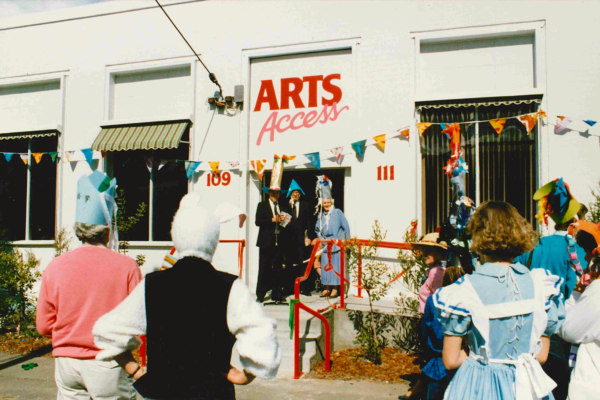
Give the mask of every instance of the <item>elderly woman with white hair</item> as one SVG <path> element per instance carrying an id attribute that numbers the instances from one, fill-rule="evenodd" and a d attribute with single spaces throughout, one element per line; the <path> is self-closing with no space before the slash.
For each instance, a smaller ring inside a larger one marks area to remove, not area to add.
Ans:
<path id="1" fill-rule="evenodd" d="M 174 218 L 171 233 L 180 259 L 169 269 L 148 274 L 144 280 L 124 302 L 97 322 L 93 330 L 96 345 L 103 350 L 96 356 L 98 360 L 117 360 L 127 373 L 137 379 L 134 386 L 145 399 L 177 399 L 181 400 L 202 399 L 234 400 L 235 396 L 234 384 L 249 384 L 255 377 L 270 379 L 275 377 L 281 360 L 281 354 L 275 335 L 276 322 L 266 317 L 261 306 L 255 302 L 249 290 L 237 276 L 218 271 L 211 264 L 219 240 L 220 224 L 239 216 L 241 228 L 246 217 L 235 208 L 224 206 L 210 211 L 200 205 L 200 196 L 193 193 L 184 197 Z M 132 357 L 130 351 L 140 346 L 138 336 L 146 334 L 147 340 L 148 369 L 147 374 Z M 242 371 L 232 367 L 230 363 L 234 342 L 242 365 Z M 185 321 L 195 321 L 192 327 Z M 185 344 L 193 338 L 193 345 Z"/>

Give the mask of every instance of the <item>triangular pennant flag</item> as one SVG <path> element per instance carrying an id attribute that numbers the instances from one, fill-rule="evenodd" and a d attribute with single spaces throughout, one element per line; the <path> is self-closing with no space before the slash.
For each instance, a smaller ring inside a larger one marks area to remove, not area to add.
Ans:
<path id="1" fill-rule="evenodd" d="M 212 171 L 213 175 L 215 175 L 217 174 L 219 170 L 219 166 L 220 162 L 218 161 L 209 161 L 209 165 Z"/>
<path id="2" fill-rule="evenodd" d="M 37 165 L 40 162 L 42 157 L 44 153 L 32 153 L 32 155 Z"/>
<path id="3" fill-rule="evenodd" d="M 385 151 L 386 138 L 386 134 L 382 134 L 375 137 L 373 137 L 373 138 L 382 151 Z"/>
<path id="4" fill-rule="evenodd" d="M 108 152 L 106 151 L 100 151 L 101 155 L 101 158 L 105 158 L 107 156 Z"/>
<path id="5" fill-rule="evenodd" d="M 496 132 L 500 135 L 506 123 L 507 119 L 505 118 L 499 118 L 501 119 L 497 119 L 491 120 L 489 121 L 490 125 L 494 128 Z"/>
<path id="6" fill-rule="evenodd" d="M 158 168 L 159 172 L 160 170 L 163 166 L 167 164 L 168 160 L 160 160 L 159 163 Z"/>
<path id="7" fill-rule="evenodd" d="M 538 114 L 536 113 L 534 114 L 530 114 L 524 115 L 519 117 L 519 119 L 525 127 L 527 131 L 527 135 L 528 135 L 532 132 L 531 131 L 535 126 L 537 122 L 537 120 Z"/>
<path id="8" fill-rule="evenodd" d="M 29 163 L 29 156 L 26 154 L 21 154 L 20 156 L 24 164 L 28 165 Z"/>
<path id="9" fill-rule="evenodd" d="M 144 157 L 144 160 L 147 168 L 150 174 L 152 172 L 153 164 L 153 157 Z"/>
<path id="10" fill-rule="evenodd" d="M 537 114 L 543 119 L 546 119 L 547 117 L 547 115 L 545 111 L 541 109 L 540 109 Z"/>
<path id="11" fill-rule="evenodd" d="M 417 127 L 420 135 L 421 135 L 432 125 L 434 125 L 431 123 L 417 123 Z"/>
<path id="12" fill-rule="evenodd" d="M 305 154 L 305 155 L 309 160 L 312 164 L 314 164 L 317 169 L 320 170 L 320 159 L 319 152 L 315 152 L 313 153 Z"/>
<path id="13" fill-rule="evenodd" d="M 239 167 L 240 163 L 237 161 L 230 161 L 228 162 L 231 166 L 231 167 L 235 168 Z"/>
<path id="14" fill-rule="evenodd" d="M 11 161 L 13 154 L 14 153 L 4 153 L 5 158 L 7 162 L 7 163 Z"/>
<path id="15" fill-rule="evenodd" d="M 329 151 L 335 156 L 338 163 L 339 164 L 341 164 L 342 158 L 343 146 L 341 147 L 337 147 Z"/>
<path id="16" fill-rule="evenodd" d="M 363 157 L 365 153 L 366 145 L 366 140 L 362 140 L 362 141 L 355 142 L 351 144 L 352 148 L 354 149 L 358 156 Z"/>
<path id="17" fill-rule="evenodd" d="M 598 121 L 587 120 L 583 120 L 584 122 L 590 126 L 594 126 L 597 122 Z"/>
<path id="18" fill-rule="evenodd" d="M 254 160 L 250 161 L 250 163 L 253 169 L 257 174 L 259 178 L 261 181 L 264 173 L 265 167 L 267 161 L 266 159 L 264 160 Z"/>
<path id="19" fill-rule="evenodd" d="M 398 130 L 396 131 L 400 133 L 400 134 L 408 139 L 410 139 L 410 129 L 408 128 L 404 128 L 406 129 Z"/>
<path id="20" fill-rule="evenodd" d="M 555 128 L 555 134 L 559 134 L 568 128 L 567 127 L 574 121 L 571 118 L 562 116 L 557 116 L 557 120 Z"/>
<path id="21" fill-rule="evenodd" d="M 67 162 L 70 162 L 75 152 L 76 151 L 65 151 L 65 158 Z"/>
<path id="22" fill-rule="evenodd" d="M 57 156 L 57 152 L 50 152 L 49 155 L 51 156 L 52 162 L 55 162 L 55 160 Z"/>
<path id="23" fill-rule="evenodd" d="M 201 163 L 202 162 L 189 161 L 187 162 L 186 163 L 186 174 L 188 180 L 193 174 L 199 166 Z"/>
<path id="24" fill-rule="evenodd" d="M 81 149 L 81 151 L 89 165 L 92 166 L 93 160 L 93 152 L 91 148 L 87 148 L 85 149 Z"/>

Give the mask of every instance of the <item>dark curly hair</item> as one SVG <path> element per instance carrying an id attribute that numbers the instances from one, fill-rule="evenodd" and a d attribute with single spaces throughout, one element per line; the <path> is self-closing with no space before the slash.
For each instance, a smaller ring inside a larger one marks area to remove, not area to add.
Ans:
<path id="1" fill-rule="evenodd" d="M 513 258 L 533 249 L 537 242 L 537 236 L 532 227 L 518 212 L 515 207 L 505 202 L 497 201 L 487 201 L 479 206 L 467 225 L 467 230 L 472 236 L 471 251 L 483 255 L 504 258 Z"/>

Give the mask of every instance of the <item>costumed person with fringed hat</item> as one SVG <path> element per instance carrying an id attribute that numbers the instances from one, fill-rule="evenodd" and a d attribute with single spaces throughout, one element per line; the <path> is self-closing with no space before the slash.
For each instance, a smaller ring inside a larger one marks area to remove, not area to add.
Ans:
<path id="1" fill-rule="evenodd" d="M 336 239 L 349 240 L 351 236 L 350 229 L 347 219 L 342 211 L 334 207 L 334 202 L 332 196 L 332 181 L 323 175 L 318 177 L 316 190 L 319 201 L 317 206 L 319 212 L 316 224 L 315 231 L 318 238 L 322 240 Z M 321 293 L 321 297 L 328 297 L 335 298 L 339 296 L 339 290 L 341 271 L 341 259 L 342 253 L 339 246 L 333 245 L 331 252 L 331 264 L 329 261 L 327 245 L 323 242 L 321 257 L 321 283 L 327 288 Z M 345 279 L 349 278 L 348 264 L 345 263 L 346 276 Z"/>
<path id="2" fill-rule="evenodd" d="M 268 194 L 268 199 L 259 203 L 256 212 L 255 224 L 259 227 L 259 231 L 256 245 L 259 249 L 259 270 L 256 291 L 257 301 L 264 302 L 267 292 L 272 289 L 271 298 L 275 303 L 285 303 L 285 298 L 283 292 L 284 281 L 283 270 L 285 251 L 285 232 L 288 213 L 288 207 L 285 201 L 280 202 L 281 184 L 283 169 L 283 159 L 276 158 L 274 163 L 269 187 L 263 187 L 263 191 Z"/>
<path id="3" fill-rule="evenodd" d="M 538 201 L 539 211 L 537 215 L 541 223 L 546 223 L 549 216 L 555 223 L 555 234 L 541 238 L 538 244 L 531 252 L 525 253 L 515 259 L 514 261 L 526 266 L 531 270 L 542 268 L 563 279 L 560 290 L 565 300 L 569 299 L 577 283 L 578 277 L 578 269 L 583 270 L 587 267 L 584 249 L 579 246 L 572 235 L 568 231 L 570 225 L 577 221 L 582 206 L 573 196 L 567 183 L 562 178 L 551 181 L 534 193 L 533 199 Z M 551 346 L 548 361 L 543 367 L 545 372 L 557 383 L 557 387 L 552 391 L 556 400 L 563 400 L 567 398 L 569 377 L 568 356 L 570 346 L 556 334 L 551 337 Z"/>
<path id="4" fill-rule="evenodd" d="M 571 296 L 565 304 L 567 315 L 559 333 L 562 338 L 572 344 L 569 361 L 573 369 L 568 391 L 569 400 L 583 400 L 600 398 L 600 365 L 598 361 L 600 357 L 600 281 L 598 271 L 600 264 L 600 224 L 587 221 L 579 221 L 574 224 L 578 231 L 576 236 L 577 240 L 585 250 L 588 263 L 587 279 L 577 284 Z"/>
<path id="5" fill-rule="evenodd" d="M 171 234 L 179 259 L 172 268 L 148 274 L 137 288 L 114 310 L 99 319 L 94 328 L 95 344 L 103 350 L 96 357 L 101 360 L 116 359 L 125 371 L 136 379 L 134 386 L 144 398 L 159 400 L 173 399 L 182 400 L 235 400 L 235 384 L 246 385 L 256 377 L 269 380 L 275 377 L 281 360 L 281 353 L 275 335 L 276 322 L 266 317 L 261 306 L 255 302 L 248 288 L 237 276 L 218 271 L 210 264 L 219 242 L 220 224 L 239 217 L 239 227 L 243 226 L 246 217 L 235 207 L 223 204 L 215 209 L 202 207 L 199 194 L 191 193 L 183 197 L 173 220 Z M 140 345 L 139 336 L 145 334 L 147 339 L 148 368 L 146 372 L 131 356 L 130 352 Z M 242 371 L 230 365 L 234 345 L 240 357 Z"/>
<path id="6" fill-rule="evenodd" d="M 286 241 L 287 247 L 285 260 L 287 268 L 291 272 L 288 279 L 292 290 L 296 278 L 304 275 L 307 260 L 310 256 L 311 247 L 309 247 L 312 241 L 316 237 L 314 230 L 310 225 L 310 215 L 309 206 L 307 202 L 300 200 L 301 194 L 304 195 L 304 191 L 293 178 L 286 195 L 289 198 L 288 209 L 292 219 L 286 229 L 287 240 Z M 301 283 L 301 293 L 310 296 L 311 292 L 314 288 L 315 272 L 311 271 L 309 278 Z"/>
<path id="7" fill-rule="evenodd" d="M 107 245 L 117 249 L 118 241 L 115 230 L 111 229 L 115 220 L 117 209 L 114 199 L 116 182 L 98 170 L 88 176 L 84 175 L 77 181 L 77 189 L 75 234 L 84 245 L 52 260 L 44 271 L 37 307 L 36 326 L 41 335 L 52 337 L 53 353 L 55 360 L 55 377 L 58 390 L 58 399 L 79 399 L 83 398 L 106 399 L 136 399 L 130 376 L 113 361 L 98 361 L 94 358 L 101 351 L 94 343 L 92 328 L 99 318 L 114 308 L 130 294 L 142 278 L 139 268 L 133 259 L 110 250 Z"/>

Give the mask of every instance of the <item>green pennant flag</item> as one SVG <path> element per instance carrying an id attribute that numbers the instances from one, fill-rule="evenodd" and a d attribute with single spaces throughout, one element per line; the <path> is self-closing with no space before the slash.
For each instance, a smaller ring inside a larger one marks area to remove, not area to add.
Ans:
<path id="1" fill-rule="evenodd" d="M 352 148 L 354 149 L 358 156 L 363 157 L 365 153 L 366 144 L 366 140 L 362 140 L 351 144 Z"/>
<path id="2" fill-rule="evenodd" d="M 52 161 L 52 162 L 56 162 L 55 161 L 57 155 L 57 152 L 52 152 L 48 153 L 50 154 Z"/>

